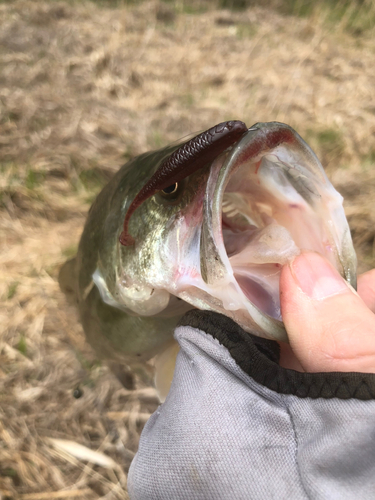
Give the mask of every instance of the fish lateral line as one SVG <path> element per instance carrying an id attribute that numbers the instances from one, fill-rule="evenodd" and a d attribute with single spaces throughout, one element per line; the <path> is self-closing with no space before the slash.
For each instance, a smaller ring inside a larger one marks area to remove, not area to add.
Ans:
<path id="1" fill-rule="evenodd" d="M 214 160 L 217 156 L 236 143 L 248 130 L 246 124 L 241 121 L 236 120 L 230 121 L 222 122 L 207 130 L 199 134 L 181 146 L 166 159 L 138 193 L 129 207 L 125 216 L 123 230 L 119 239 L 120 243 L 124 246 L 132 246 L 135 242 L 134 238 L 129 234 L 128 229 L 129 220 L 136 209 L 146 200 L 152 196 L 157 192 L 166 188 L 173 184 L 181 181 Z"/>

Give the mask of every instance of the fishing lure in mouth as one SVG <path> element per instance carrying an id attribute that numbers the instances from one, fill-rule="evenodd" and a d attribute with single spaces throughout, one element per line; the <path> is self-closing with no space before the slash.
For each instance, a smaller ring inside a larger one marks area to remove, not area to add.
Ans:
<path id="1" fill-rule="evenodd" d="M 217 156 L 236 143 L 247 132 L 247 126 L 243 121 L 228 121 L 220 123 L 196 136 L 180 147 L 167 158 L 140 191 L 135 198 L 129 207 L 124 220 L 123 230 L 120 236 L 120 243 L 125 246 L 129 246 L 134 245 L 135 241 L 128 231 L 128 224 L 131 217 L 134 212 L 144 201 L 152 196 L 159 191 L 166 190 L 166 194 L 173 194 L 177 188 L 176 184 L 214 160 Z"/>

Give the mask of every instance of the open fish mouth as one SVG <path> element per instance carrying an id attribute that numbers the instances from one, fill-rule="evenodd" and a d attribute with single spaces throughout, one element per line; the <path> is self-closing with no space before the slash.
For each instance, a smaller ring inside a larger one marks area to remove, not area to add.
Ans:
<path id="1" fill-rule="evenodd" d="M 289 126 L 275 122 L 253 125 L 222 161 L 217 161 L 212 165 L 203 204 L 203 215 L 200 242 L 200 271 L 203 282 L 200 287 L 190 287 L 177 295 L 196 307 L 212 309 L 230 316 L 246 330 L 264 336 L 283 340 L 287 339 L 280 312 L 279 281 L 282 266 L 304 250 L 315 251 L 326 257 L 352 286 L 356 287 L 356 258 L 348 226 L 342 205 L 343 199 L 330 183 L 317 157 L 299 135 Z"/>

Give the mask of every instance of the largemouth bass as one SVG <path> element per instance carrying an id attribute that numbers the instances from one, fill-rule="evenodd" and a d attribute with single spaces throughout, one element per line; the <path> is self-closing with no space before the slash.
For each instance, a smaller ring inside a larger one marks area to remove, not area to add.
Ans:
<path id="1" fill-rule="evenodd" d="M 242 122 L 224 122 L 183 144 L 170 146 L 138 156 L 122 167 L 100 193 L 90 209 L 76 258 L 65 264 L 60 274 L 61 288 L 74 290 L 87 339 L 100 355 L 136 369 L 158 355 L 157 366 L 161 374 L 169 354 L 175 356 L 176 348 L 171 342 L 174 328 L 183 314 L 190 308 L 209 309 L 229 316 L 245 330 L 257 335 L 282 341 L 288 341 L 280 313 L 279 282 L 281 266 L 305 249 L 316 251 L 325 256 L 352 286 L 356 287 L 356 258 L 340 195 L 332 186 L 315 154 L 297 133 L 287 125 L 275 122 L 255 124 L 248 129 Z"/>

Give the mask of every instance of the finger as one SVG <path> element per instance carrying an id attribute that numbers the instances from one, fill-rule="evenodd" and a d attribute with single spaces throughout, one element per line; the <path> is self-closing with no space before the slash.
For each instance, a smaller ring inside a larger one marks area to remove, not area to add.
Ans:
<path id="1" fill-rule="evenodd" d="M 305 371 L 301 365 L 301 364 L 294 353 L 290 345 L 284 342 L 279 342 L 280 350 L 280 354 L 279 365 L 284 368 L 292 369 L 296 371 L 303 372 Z"/>
<path id="2" fill-rule="evenodd" d="M 364 302 L 371 311 L 375 313 L 375 268 L 363 274 L 358 277 L 358 284 L 357 289 L 358 293 Z"/>
<path id="3" fill-rule="evenodd" d="M 283 267 L 280 280 L 280 294 L 282 316 L 287 330 L 291 346 L 302 366 L 307 371 L 313 372 L 324 371 L 342 371 L 375 372 L 375 317 L 359 296 L 327 261 L 317 253 L 303 253 L 294 259 L 291 264 Z"/>

